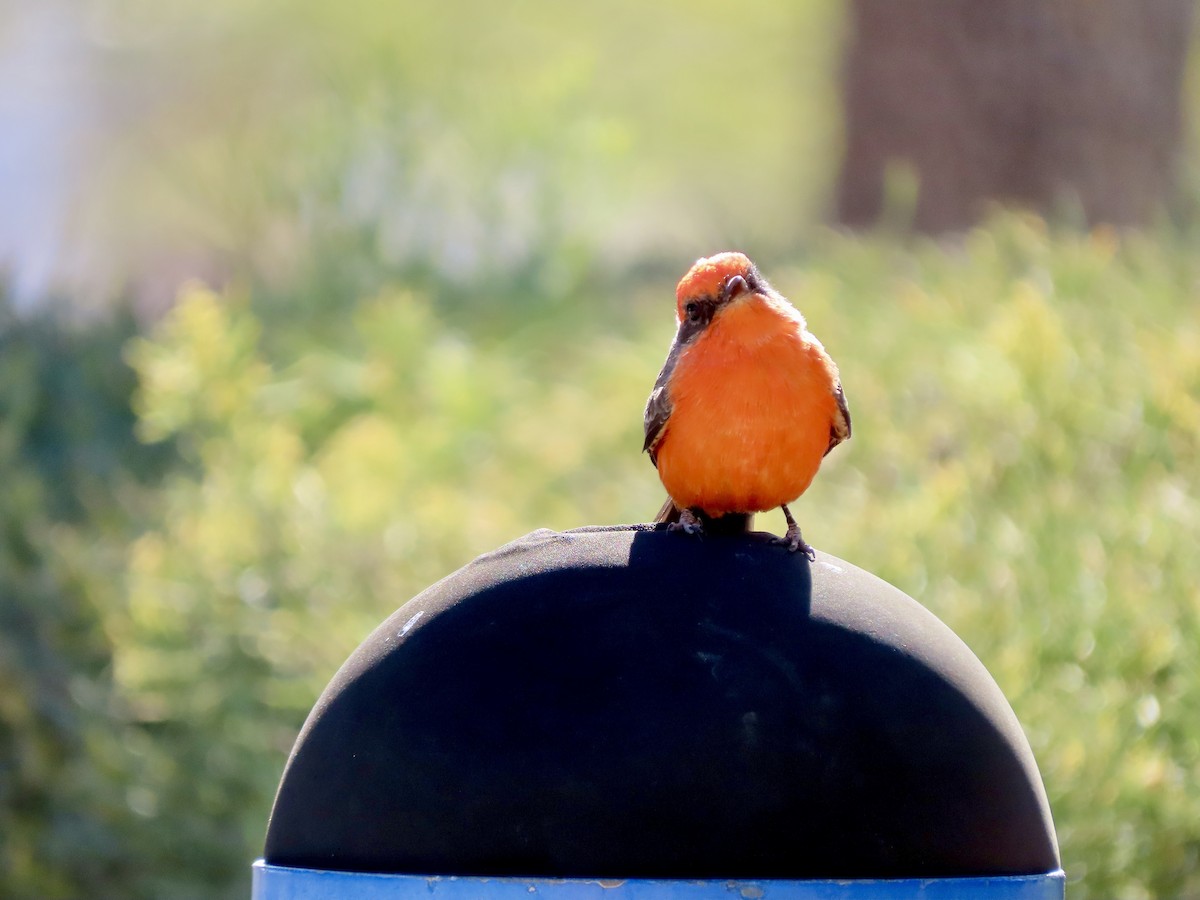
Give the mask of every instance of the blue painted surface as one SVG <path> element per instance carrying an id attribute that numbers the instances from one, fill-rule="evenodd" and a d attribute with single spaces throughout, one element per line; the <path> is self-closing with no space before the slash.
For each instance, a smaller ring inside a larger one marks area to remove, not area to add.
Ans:
<path id="1" fill-rule="evenodd" d="M 529 900 L 532 896 L 557 900 L 1063 900 L 1065 879 L 1062 871 L 1033 876 L 836 881 L 832 880 L 714 880 L 696 881 L 635 879 L 621 880 L 496 878 L 370 874 L 269 866 L 260 860 L 254 864 L 252 900 L 397 900 L 432 897 L 438 900 Z"/>

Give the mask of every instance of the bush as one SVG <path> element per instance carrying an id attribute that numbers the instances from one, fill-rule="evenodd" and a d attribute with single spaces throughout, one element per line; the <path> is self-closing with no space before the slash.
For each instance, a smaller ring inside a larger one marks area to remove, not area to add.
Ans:
<path id="1" fill-rule="evenodd" d="M 1175 896 L 1199 888 L 1200 802 L 1185 787 L 1195 778 L 1200 684 L 1188 647 L 1197 626 L 1197 445 L 1200 441 L 1200 321 L 1187 295 L 1196 281 L 1195 262 L 1169 239 L 1047 233 L 1041 221 L 1009 215 L 949 246 L 826 237 L 802 266 L 764 266 L 839 360 L 857 429 L 795 509 L 810 541 L 881 574 L 925 603 L 960 633 L 994 673 L 1027 729 L 1050 794 L 1074 896 Z M 640 447 L 640 409 L 671 335 L 670 282 L 649 296 L 628 283 L 617 302 L 581 293 L 567 304 L 583 323 L 598 305 L 624 306 L 621 329 L 567 328 L 568 318 L 508 341 L 449 327 L 423 298 L 396 286 L 354 305 L 337 336 L 264 334 L 252 302 L 191 289 L 152 339 L 134 342 L 140 428 L 147 439 L 174 438 L 188 464 L 165 484 L 158 524 L 131 544 L 126 579 L 128 606 L 108 616 L 120 695 L 155 732 L 154 753 L 170 761 L 149 785 L 163 822 L 187 835 L 187 847 L 226 850 L 230 875 L 256 852 L 286 749 L 317 692 L 358 641 L 401 601 L 476 555 L 535 527 L 645 520 L 656 510 L 662 493 Z M 772 513 L 759 526 L 781 527 Z"/>
<path id="2" fill-rule="evenodd" d="M 21 321 L 10 318 L 0 297 L 0 557 L 0 869 L 6 897 L 150 896 L 144 874 L 164 864 L 152 851 L 154 835 L 141 812 L 147 797 L 129 741 L 135 737 L 112 679 L 110 645 L 104 618 L 120 600 L 124 547 L 138 507 L 171 453 L 169 443 L 157 449 L 138 444 L 132 436 L 132 371 L 120 363 L 119 348 L 132 332 L 132 322 L 122 317 L 81 330 L 47 316 Z"/>

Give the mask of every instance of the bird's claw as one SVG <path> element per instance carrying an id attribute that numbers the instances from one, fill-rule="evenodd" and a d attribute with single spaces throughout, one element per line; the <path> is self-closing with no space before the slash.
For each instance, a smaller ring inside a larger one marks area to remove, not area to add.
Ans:
<path id="1" fill-rule="evenodd" d="M 787 547 L 790 552 L 801 551 L 810 562 L 815 562 L 816 558 L 816 553 L 814 549 L 802 539 L 798 530 L 793 534 L 789 528 L 788 534 L 782 537 L 776 537 L 771 540 L 773 544 Z"/>
<path id="2" fill-rule="evenodd" d="M 788 525 L 787 531 L 783 537 L 774 538 L 772 544 L 786 546 L 790 552 L 801 551 L 810 562 L 815 562 L 816 558 L 815 550 L 803 540 L 800 529 L 787 506 L 783 504 L 782 509 Z"/>
<path id="3" fill-rule="evenodd" d="M 703 536 L 703 525 L 700 519 L 689 509 L 683 509 L 677 522 L 670 523 L 667 527 L 667 532 L 683 532 L 688 535 Z"/>

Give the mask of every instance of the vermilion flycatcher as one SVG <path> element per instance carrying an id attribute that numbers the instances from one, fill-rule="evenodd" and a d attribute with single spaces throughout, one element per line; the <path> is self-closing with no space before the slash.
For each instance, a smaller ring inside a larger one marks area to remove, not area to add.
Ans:
<path id="1" fill-rule="evenodd" d="M 702 531 L 701 513 L 712 519 L 731 513 L 751 514 L 781 506 L 788 524 L 787 535 L 777 541 L 816 559 L 786 505 L 806 491 L 826 454 L 851 435 L 851 421 L 836 365 L 807 327 L 802 314 L 764 280 L 751 261 L 742 253 L 728 252 L 698 260 L 677 286 L 677 332 L 644 411 L 645 446 L 670 497 L 655 520 L 692 534 Z"/>

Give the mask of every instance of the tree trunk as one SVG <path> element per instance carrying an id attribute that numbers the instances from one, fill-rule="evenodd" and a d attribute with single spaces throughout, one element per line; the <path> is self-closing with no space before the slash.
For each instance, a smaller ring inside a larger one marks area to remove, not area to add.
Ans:
<path id="1" fill-rule="evenodd" d="M 885 171 L 893 162 L 904 162 L 916 173 L 919 185 L 914 226 L 933 233 L 966 227 L 977 220 L 987 201 L 1014 202 L 1048 212 L 1065 203 L 1075 203 L 1089 221 L 1128 225 L 1145 223 L 1168 197 L 1181 136 L 1181 93 L 1195 0 L 851 0 L 853 33 L 845 62 L 844 87 L 846 142 L 837 198 L 837 218 L 855 227 L 875 223 L 884 207 Z"/>

